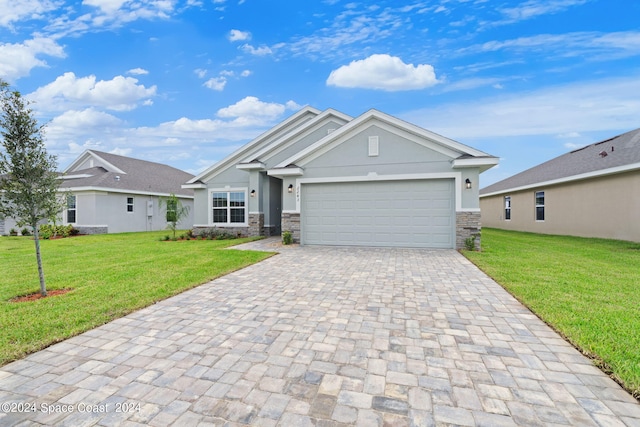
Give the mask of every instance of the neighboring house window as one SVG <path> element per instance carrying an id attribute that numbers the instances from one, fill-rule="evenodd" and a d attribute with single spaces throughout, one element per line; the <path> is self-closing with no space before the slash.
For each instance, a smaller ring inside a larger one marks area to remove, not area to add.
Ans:
<path id="1" fill-rule="evenodd" d="M 504 200 L 505 212 L 505 220 L 511 220 L 511 197 L 509 196 L 505 196 Z"/>
<path id="2" fill-rule="evenodd" d="M 74 195 L 70 195 L 68 196 L 67 197 L 67 223 L 71 224 L 76 223 L 76 196 Z"/>
<path id="3" fill-rule="evenodd" d="M 134 212 L 134 198 L 132 197 L 127 197 L 127 212 Z"/>
<path id="4" fill-rule="evenodd" d="M 213 213 L 213 224 L 239 224 L 246 223 L 246 192 L 242 191 L 215 191 L 212 193 Z"/>
<path id="5" fill-rule="evenodd" d="M 172 198 L 166 201 L 167 205 L 166 210 L 166 221 L 169 222 L 176 222 L 177 220 L 177 200 Z"/>
<path id="6" fill-rule="evenodd" d="M 535 193 L 535 209 L 536 221 L 544 221 L 545 219 L 545 195 L 544 191 L 540 191 Z"/>

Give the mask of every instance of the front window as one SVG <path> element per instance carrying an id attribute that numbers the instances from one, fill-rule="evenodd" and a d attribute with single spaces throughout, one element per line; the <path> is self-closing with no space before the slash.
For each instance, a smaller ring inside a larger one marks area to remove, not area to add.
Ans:
<path id="1" fill-rule="evenodd" d="M 545 195 L 544 191 L 540 191 L 535 193 L 535 211 L 536 221 L 544 221 L 545 219 Z"/>
<path id="2" fill-rule="evenodd" d="M 246 223 L 246 192 L 242 191 L 217 191 L 212 193 L 213 221 L 214 224 L 241 224 Z"/>
<path id="3" fill-rule="evenodd" d="M 127 212 L 134 212 L 134 198 L 132 197 L 127 197 L 127 204 L 126 206 Z"/>
<path id="4" fill-rule="evenodd" d="M 76 223 L 76 196 L 74 195 L 71 195 L 67 196 L 67 212 L 66 210 L 67 218 L 67 223 L 71 224 Z"/>
<path id="5" fill-rule="evenodd" d="M 505 220 L 511 220 L 511 197 L 509 196 L 505 196 L 504 200 L 505 212 L 505 216 L 504 214 Z"/>

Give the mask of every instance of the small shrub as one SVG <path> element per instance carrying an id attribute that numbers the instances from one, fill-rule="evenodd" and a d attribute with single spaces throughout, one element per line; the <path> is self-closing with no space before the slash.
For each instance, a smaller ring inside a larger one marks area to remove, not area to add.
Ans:
<path id="1" fill-rule="evenodd" d="M 24 227 L 21 231 L 21 235 L 24 236 L 30 236 L 32 235 L 31 231 L 28 227 Z"/>
<path id="2" fill-rule="evenodd" d="M 289 231 L 284 231 L 282 234 L 282 243 L 285 245 L 289 245 L 293 243 L 293 237 L 291 232 Z"/>
<path id="3" fill-rule="evenodd" d="M 198 235 L 198 236 L 204 240 L 224 240 L 235 239 L 236 236 L 226 231 L 214 228 L 209 229 L 201 230 Z"/>
<path id="4" fill-rule="evenodd" d="M 474 235 L 465 239 L 465 246 L 466 250 L 470 251 L 474 251 L 476 249 L 475 245 L 475 241 L 477 236 Z"/>
<path id="5" fill-rule="evenodd" d="M 76 235 L 80 232 L 71 225 L 60 225 L 44 224 L 39 226 L 39 230 L 40 238 L 45 239 L 49 239 L 58 236 L 66 238 L 72 235 Z"/>
<path id="6" fill-rule="evenodd" d="M 10 228 L 9 235 L 12 236 L 17 236 L 18 233 L 16 229 L 12 228 L 11 230 Z"/>

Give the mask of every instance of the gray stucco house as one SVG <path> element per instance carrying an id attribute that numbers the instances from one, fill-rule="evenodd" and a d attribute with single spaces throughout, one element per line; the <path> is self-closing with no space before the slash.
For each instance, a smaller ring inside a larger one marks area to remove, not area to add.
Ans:
<path id="1" fill-rule="evenodd" d="M 295 242 L 308 245 L 339 245 L 456 248 L 463 247 L 466 238 L 480 233 L 480 209 L 478 195 L 478 175 L 498 163 L 497 158 L 376 110 L 371 110 L 355 118 L 332 109 L 321 111 L 311 107 L 306 107 L 240 148 L 186 183 L 183 187 L 194 191 L 194 231 L 215 227 L 239 234 L 254 235 L 278 235 L 285 231 L 292 232 Z"/>
<path id="2" fill-rule="evenodd" d="M 166 229 L 166 210 L 160 207 L 159 200 L 173 193 L 186 205 L 191 207 L 190 215 L 179 224 L 180 228 L 190 229 L 193 224 L 193 191 L 180 187 L 185 181 L 192 179 L 193 175 L 169 166 L 93 150 L 88 150 L 83 153 L 61 174 L 60 194 L 67 198 L 67 208 L 61 215 L 60 223 L 72 225 L 83 234 L 111 233 L 159 230 Z M 15 228 L 15 221 L 9 217 L 0 221 L 0 234 L 8 234 L 11 228 Z"/>
<path id="3" fill-rule="evenodd" d="M 640 223 L 637 216 L 640 211 L 640 128 L 603 141 L 588 145 L 555 158 L 482 189 L 480 197 L 484 225 L 496 228 L 551 234 L 606 238 L 640 242 Z"/>
<path id="4" fill-rule="evenodd" d="M 132 158 L 93 150 L 87 150 L 68 166 L 63 173 L 60 189 L 69 193 L 70 200 L 62 218 L 64 224 L 71 224 L 82 233 L 110 233 L 161 230 L 167 227 L 165 211 L 160 205 L 160 198 L 175 194 L 184 205 L 190 206 L 190 215 L 177 226 L 187 229 L 193 226 L 193 190 L 183 189 L 181 184 L 194 177 L 193 175 L 167 165 Z"/>

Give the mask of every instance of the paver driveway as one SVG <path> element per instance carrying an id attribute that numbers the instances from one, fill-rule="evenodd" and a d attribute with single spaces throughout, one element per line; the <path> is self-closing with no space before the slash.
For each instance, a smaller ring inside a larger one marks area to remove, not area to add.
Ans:
<path id="1" fill-rule="evenodd" d="M 640 406 L 637 402 L 495 283 L 455 251 L 309 247 L 286 247 L 276 256 L 34 354 L 0 369 L 0 425 L 112 426 L 121 425 L 243 425 L 324 426 L 337 425 L 388 426 L 471 425 L 552 425 L 593 426 L 640 425 Z M 262 248 L 274 240 L 253 244 Z"/>

